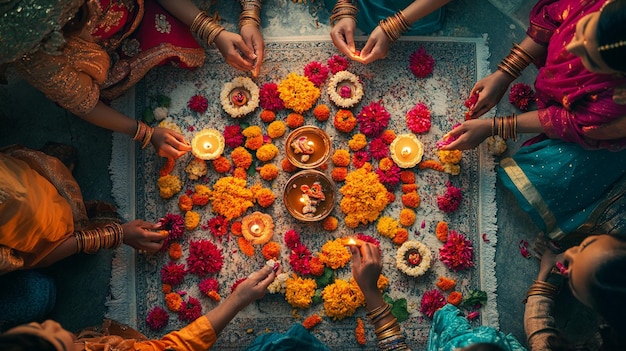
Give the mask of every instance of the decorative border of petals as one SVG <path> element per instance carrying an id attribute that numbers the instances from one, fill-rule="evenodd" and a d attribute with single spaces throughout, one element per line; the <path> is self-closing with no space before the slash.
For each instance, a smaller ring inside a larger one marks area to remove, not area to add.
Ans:
<path id="1" fill-rule="evenodd" d="M 414 241 L 406 241 L 398 250 L 396 256 L 396 267 L 404 273 L 410 276 L 417 277 L 425 274 L 431 265 L 431 251 L 427 246 L 419 241 L 412 240 Z M 421 261 L 416 267 L 411 267 L 407 262 L 405 258 L 407 252 L 413 249 L 417 249 L 421 257 Z"/>
<path id="2" fill-rule="evenodd" d="M 244 116 L 254 111 L 259 105 L 259 87 L 248 77 L 239 76 L 241 77 L 235 77 L 232 81 L 225 84 L 220 94 L 220 100 L 223 108 L 231 117 L 236 118 Z M 233 105 L 229 96 L 231 91 L 237 88 L 243 88 L 250 93 L 250 97 L 246 104 L 238 107 Z"/>
<path id="3" fill-rule="evenodd" d="M 356 75 L 348 71 L 340 71 L 333 75 L 329 82 L 327 89 L 328 94 L 331 101 L 336 105 L 341 108 L 348 109 L 352 107 L 356 104 L 360 102 L 364 94 L 362 85 Z M 344 81 L 349 81 L 355 86 L 354 93 L 350 98 L 345 98 L 341 97 L 337 91 L 337 87 L 339 83 Z"/>

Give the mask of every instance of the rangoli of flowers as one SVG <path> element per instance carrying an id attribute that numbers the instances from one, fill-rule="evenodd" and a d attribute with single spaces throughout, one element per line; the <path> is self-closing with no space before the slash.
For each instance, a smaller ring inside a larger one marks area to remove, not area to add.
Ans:
<path id="1" fill-rule="evenodd" d="M 292 72 L 278 84 L 277 90 L 282 101 L 283 101 L 285 108 L 291 109 L 300 114 L 311 109 L 321 94 L 319 88 L 312 83 L 307 77 Z"/>
<path id="2" fill-rule="evenodd" d="M 343 197 L 340 203 L 340 209 L 346 215 L 345 220 L 346 225 L 351 228 L 355 228 L 360 224 L 367 224 L 376 220 L 388 204 L 387 190 L 379 180 L 378 175 L 370 170 L 366 167 L 362 167 L 349 173 L 346 177 L 345 183 L 339 190 Z"/>
<path id="3" fill-rule="evenodd" d="M 362 85 L 356 75 L 348 71 L 340 71 L 334 74 L 328 83 L 327 92 L 331 101 L 340 108 L 348 109 L 360 102 L 364 94 Z"/>
<path id="4" fill-rule="evenodd" d="M 427 246 L 419 241 L 413 240 L 404 242 L 396 254 L 396 266 L 399 270 L 408 275 L 414 277 L 418 277 L 425 274 L 431 265 L 431 251 Z"/>
<path id="5" fill-rule="evenodd" d="M 220 94 L 220 100 L 223 108 L 231 117 L 235 118 L 242 117 L 254 111 L 259 105 L 259 88 L 249 77 L 235 77 L 231 82 L 224 84 Z"/>

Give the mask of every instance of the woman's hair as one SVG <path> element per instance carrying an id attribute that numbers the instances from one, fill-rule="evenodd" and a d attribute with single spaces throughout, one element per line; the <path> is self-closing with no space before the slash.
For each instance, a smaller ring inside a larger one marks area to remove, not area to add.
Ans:
<path id="1" fill-rule="evenodd" d="M 617 70 L 621 72 L 626 72 L 626 30 L 624 30 L 624 24 L 626 21 L 626 0 L 614 0 L 607 3 L 601 11 L 597 27 L 596 35 L 599 48 L 603 48 L 599 51 L 602 58 L 610 68 Z M 601 47 L 616 43 L 615 47 Z M 622 45 L 616 45 L 620 43 L 621 41 Z"/>
<path id="2" fill-rule="evenodd" d="M 50 342 L 34 334 L 20 333 L 14 334 L 0 334 L 0 350 L 5 351 L 58 351 Z"/>

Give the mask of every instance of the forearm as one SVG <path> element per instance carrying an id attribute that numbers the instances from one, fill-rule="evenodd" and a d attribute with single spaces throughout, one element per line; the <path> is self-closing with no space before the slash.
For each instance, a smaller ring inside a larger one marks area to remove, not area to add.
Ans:
<path id="1" fill-rule="evenodd" d="M 221 332 L 239 312 L 246 305 L 236 299 L 235 295 L 231 294 L 220 304 L 207 313 L 205 315 L 214 329 L 215 334 L 219 335 Z"/>
<path id="2" fill-rule="evenodd" d="M 116 132 L 122 133 L 132 137 L 135 133 L 137 129 L 137 122 L 112 108 L 101 101 L 99 101 L 94 109 L 87 113 L 79 116 L 80 117 L 88 122 L 100 127 Z"/>
<path id="3" fill-rule="evenodd" d="M 415 22 L 431 13 L 450 2 L 452 0 L 416 0 L 404 9 L 403 12 L 409 24 L 410 25 Z"/>
<path id="4" fill-rule="evenodd" d="M 560 334 L 558 330 L 555 326 L 555 322 L 552 313 L 554 306 L 554 301 L 550 298 L 540 295 L 529 296 L 526 303 L 524 318 L 524 326 L 528 344 L 531 350 L 545 350 L 549 349 L 548 337 Z"/>
<path id="5" fill-rule="evenodd" d="M 48 267 L 53 264 L 77 253 L 78 253 L 77 244 L 76 238 L 71 234 L 64 242 L 59 245 L 54 249 L 38 263 L 34 268 Z"/>
<path id="6" fill-rule="evenodd" d="M 543 133 L 543 128 L 540 121 L 538 116 L 538 112 L 536 110 L 521 114 L 517 116 L 517 131 L 520 133 Z"/>
<path id="7" fill-rule="evenodd" d="M 192 26 L 191 25 L 193 21 L 200 11 L 196 5 L 192 1 L 186 0 L 157 0 L 161 6 L 177 18 L 188 26 Z"/>

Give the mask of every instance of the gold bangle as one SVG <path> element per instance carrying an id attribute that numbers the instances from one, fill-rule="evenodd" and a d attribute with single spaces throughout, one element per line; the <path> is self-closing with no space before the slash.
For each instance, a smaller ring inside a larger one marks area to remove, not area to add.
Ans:
<path id="1" fill-rule="evenodd" d="M 394 316 L 394 318 L 390 320 L 390 321 L 379 327 L 375 330 L 375 334 L 377 335 L 384 331 L 388 328 L 395 324 L 397 324 L 397 320 Z"/>

